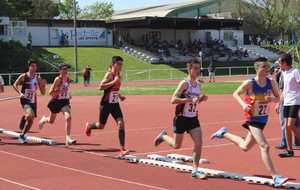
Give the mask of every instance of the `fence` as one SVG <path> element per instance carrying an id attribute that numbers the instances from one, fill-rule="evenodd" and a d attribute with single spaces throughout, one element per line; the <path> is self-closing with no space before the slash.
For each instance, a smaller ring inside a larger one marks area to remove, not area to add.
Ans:
<path id="1" fill-rule="evenodd" d="M 159 80 L 174 80 L 183 79 L 186 75 L 187 71 L 186 68 L 174 68 L 170 69 L 153 69 L 131 70 L 127 70 L 123 71 L 122 76 L 125 81 L 136 81 Z M 227 76 L 248 75 L 255 74 L 254 67 L 217 67 L 216 72 L 216 76 Z M 1 74 L 4 79 L 6 85 L 12 85 L 17 78 L 21 73 L 5 73 Z M 58 74 L 58 72 L 40 72 L 39 75 L 50 83 L 51 83 Z M 106 71 L 93 71 L 91 77 L 91 82 L 97 82 L 101 80 L 105 75 Z M 203 72 L 203 76 L 208 76 L 208 69 L 204 67 Z M 69 72 L 71 78 L 75 79 L 76 72 Z M 80 76 L 82 76 L 82 72 L 76 73 Z M 80 77 L 80 83 L 84 80 Z"/>

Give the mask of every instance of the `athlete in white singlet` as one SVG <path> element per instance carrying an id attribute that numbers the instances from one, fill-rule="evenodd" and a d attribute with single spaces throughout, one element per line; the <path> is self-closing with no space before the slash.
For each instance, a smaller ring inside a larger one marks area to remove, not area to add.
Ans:
<path id="1" fill-rule="evenodd" d="M 202 147 L 202 134 L 200 124 L 198 119 L 198 115 L 197 106 L 200 102 L 207 100 L 207 96 L 201 94 L 200 84 L 198 81 L 198 77 L 200 76 L 200 72 L 201 66 L 197 59 L 193 59 L 188 65 L 188 70 L 189 74 L 186 80 L 181 81 L 171 100 L 172 104 L 177 104 L 173 124 L 173 129 L 174 137 L 168 136 L 166 131 L 164 130 L 159 134 L 155 140 L 155 145 L 157 146 L 163 142 L 167 142 L 171 146 L 176 149 L 181 147 L 184 135 L 185 132 L 189 133 L 194 143 L 193 158 L 193 166 L 192 177 L 203 179 L 207 177 L 205 173 L 198 169 L 199 163 L 201 157 Z"/>

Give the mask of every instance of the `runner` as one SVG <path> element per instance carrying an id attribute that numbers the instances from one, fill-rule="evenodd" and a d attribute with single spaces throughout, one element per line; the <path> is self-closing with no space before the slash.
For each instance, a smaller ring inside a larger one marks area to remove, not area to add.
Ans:
<path id="1" fill-rule="evenodd" d="M 55 78 L 54 82 L 50 88 L 49 93 L 52 97 L 52 98 L 48 104 L 48 107 L 51 113 L 49 117 L 43 116 L 40 121 L 39 123 L 39 127 L 41 130 L 46 123 L 53 124 L 55 121 L 57 114 L 61 112 L 63 113 L 65 118 L 66 124 L 65 123 L 66 129 L 66 140 L 65 142 L 66 146 L 74 144 L 76 144 L 76 140 L 72 139 L 71 136 L 71 110 L 70 101 L 71 97 L 69 91 L 71 81 L 68 75 L 68 71 L 69 67 L 68 65 L 64 65 L 60 66 L 60 72 L 59 76 Z"/>
<path id="2" fill-rule="evenodd" d="M 292 145 L 292 132 L 299 141 L 300 139 L 300 131 L 297 127 L 296 122 L 299 118 L 300 98 L 300 73 L 298 69 L 292 67 L 292 56 L 289 54 L 282 54 L 279 59 L 279 63 L 282 70 L 283 80 L 284 85 L 283 92 L 281 98 L 284 107 L 283 109 L 285 124 L 285 132 L 287 144 L 287 151 L 278 155 L 281 157 L 293 157 L 294 153 Z"/>
<path id="3" fill-rule="evenodd" d="M 110 113 L 116 122 L 119 129 L 119 140 L 121 148 L 120 156 L 125 155 L 129 152 L 125 148 L 125 125 L 123 115 L 120 106 L 119 102 L 125 100 L 126 98 L 120 94 L 121 80 L 121 73 L 123 62 L 123 58 L 119 56 L 115 56 L 112 58 L 112 62 L 107 73 L 106 74 L 100 84 L 100 90 L 104 90 L 104 94 L 101 100 L 100 107 L 99 121 L 91 123 L 87 122 L 86 125 L 85 132 L 87 136 L 91 135 L 92 130 L 97 129 L 104 129 L 108 119 Z"/>
<path id="4" fill-rule="evenodd" d="M 29 62 L 29 67 L 28 72 L 25 73 L 20 75 L 13 85 L 14 90 L 20 95 L 20 102 L 22 106 L 24 114 L 21 118 L 19 125 L 20 131 L 21 129 L 21 134 L 19 138 L 19 140 L 23 145 L 23 143 L 27 143 L 26 135 L 25 135 L 30 129 L 33 123 L 35 117 L 37 117 L 37 89 L 39 88 L 40 92 L 44 95 L 46 90 L 46 81 L 41 79 L 37 74 L 37 62 L 33 60 Z M 20 91 L 18 86 L 22 86 Z"/>
<path id="5" fill-rule="evenodd" d="M 202 133 L 198 117 L 197 104 L 208 99 L 208 97 L 201 94 L 201 89 L 200 84 L 198 80 L 200 73 L 201 68 L 200 63 L 197 59 L 193 59 L 191 62 L 187 64 L 188 74 L 187 78 L 180 82 L 171 100 L 172 104 L 177 104 L 175 113 L 175 117 L 173 123 L 173 130 L 174 136 L 172 137 L 168 136 L 166 131 L 164 130 L 156 137 L 155 142 L 155 146 L 159 145 L 163 142 L 167 142 L 172 148 L 178 149 L 181 147 L 184 135 L 185 132 L 189 133 L 191 137 L 194 142 L 193 159 L 193 166 L 192 177 L 201 179 L 205 179 L 207 176 L 205 173 L 198 169 L 199 163 L 201 157 L 202 147 Z"/>
<path id="6" fill-rule="evenodd" d="M 242 107 L 245 112 L 246 118 L 246 122 L 242 126 L 248 130 L 247 137 L 244 139 L 231 133 L 229 133 L 227 128 L 222 128 L 212 135 L 212 139 L 219 138 L 219 139 L 224 138 L 232 142 L 241 148 L 242 150 L 247 151 L 251 149 L 256 142 L 259 145 L 261 153 L 261 158 L 267 169 L 271 175 L 273 179 L 275 187 L 279 187 L 288 181 L 288 178 L 282 177 L 278 175 L 274 168 L 269 152 L 269 146 L 263 133 L 263 130 L 267 123 L 268 119 L 268 103 L 275 102 L 279 102 L 279 91 L 276 82 L 268 78 L 270 67 L 267 58 L 258 58 L 255 62 L 256 77 L 250 80 L 245 81 L 234 93 L 234 97 L 239 103 Z M 245 95 L 243 100 L 242 95 Z"/>

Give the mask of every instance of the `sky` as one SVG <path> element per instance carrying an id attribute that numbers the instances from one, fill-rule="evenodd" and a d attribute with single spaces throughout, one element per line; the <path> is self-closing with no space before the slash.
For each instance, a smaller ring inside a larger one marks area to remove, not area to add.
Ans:
<path id="1" fill-rule="evenodd" d="M 130 9 L 133 8 L 141 7 L 155 5 L 163 4 L 168 3 L 174 3 L 182 1 L 186 1 L 184 0 L 102 0 L 105 1 L 110 1 L 112 2 L 114 6 L 114 10 Z M 98 0 L 78 0 L 80 7 L 82 7 L 91 4 Z"/>

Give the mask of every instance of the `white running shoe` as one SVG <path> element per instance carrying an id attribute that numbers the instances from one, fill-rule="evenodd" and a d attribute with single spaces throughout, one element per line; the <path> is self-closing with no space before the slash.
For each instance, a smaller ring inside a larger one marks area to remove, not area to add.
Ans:
<path id="1" fill-rule="evenodd" d="M 44 125 L 46 124 L 48 119 L 46 118 L 48 117 L 43 116 L 42 117 L 39 122 L 39 128 L 40 130 L 43 129 Z"/>
<path id="2" fill-rule="evenodd" d="M 70 137 L 66 137 L 66 146 L 73 145 L 77 143 L 77 140 L 73 139 Z"/>

